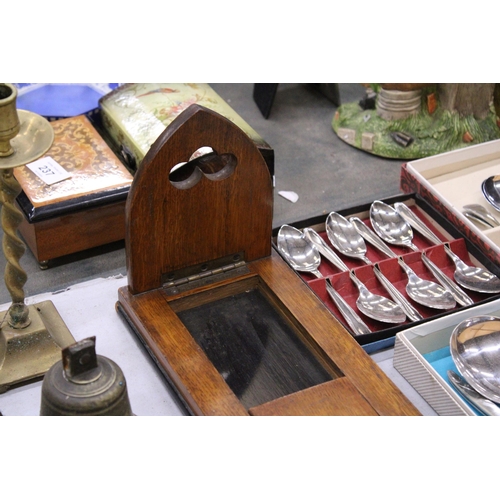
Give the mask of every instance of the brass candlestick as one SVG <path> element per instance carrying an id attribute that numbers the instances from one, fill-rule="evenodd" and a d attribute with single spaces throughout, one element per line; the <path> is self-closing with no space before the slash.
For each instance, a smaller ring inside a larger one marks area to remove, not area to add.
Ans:
<path id="1" fill-rule="evenodd" d="M 3 231 L 3 251 L 7 261 L 4 280 L 12 301 L 5 318 L 0 325 L 0 393 L 4 392 L 12 386 L 25 381 L 43 376 L 48 369 L 61 358 L 61 349 L 76 342 L 60 317 L 51 301 L 45 301 L 35 305 L 28 306 L 25 302 L 24 285 L 28 277 L 18 262 L 27 248 L 18 235 L 17 230 L 23 216 L 15 204 L 16 197 L 21 193 L 21 188 L 13 173 L 14 168 L 36 160 L 48 151 L 54 139 L 54 132 L 48 121 L 35 113 L 16 109 L 17 88 L 9 84 L 0 82 L 0 187 L 1 223 Z"/>

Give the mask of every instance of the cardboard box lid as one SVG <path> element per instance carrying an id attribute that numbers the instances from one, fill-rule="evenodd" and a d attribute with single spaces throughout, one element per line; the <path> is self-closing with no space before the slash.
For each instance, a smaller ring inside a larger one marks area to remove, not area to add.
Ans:
<path id="1" fill-rule="evenodd" d="M 478 203 L 493 214 L 495 210 L 485 199 L 481 190 L 481 184 L 483 180 L 492 175 L 496 175 L 500 170 L 500 140 L 496 140 L 459 150 L 409 162 L 402 166 L 400 183 L 402 191 L 408 193 L 412 192 L 416 193 L 430 204 L 439 212 L 450 221 L 493 262 L 500 266 L 500 227 L 494 228 L 481 228 L 466 218 L 462 213 L 462 207 L 467 204 Z"/>

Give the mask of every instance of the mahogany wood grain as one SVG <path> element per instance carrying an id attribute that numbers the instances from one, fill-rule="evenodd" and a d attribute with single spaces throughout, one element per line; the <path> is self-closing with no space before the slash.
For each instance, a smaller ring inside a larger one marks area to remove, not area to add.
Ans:
<path id="1" fill-rule="evenodd" d="M 274 250 L 272 258 L 260 260 L 249 264 L 250 269 L 258 274 L 280 299 L 282 306 L 295 321 L 303 327 L 313 342 L 338 368 L 352 383 L 380 415 L 414 415 L 419 413 L 414 407 L 342 325 L 330 312 L 319 299 L 283 260 Z"/>
<path id="2" fill-rule="evenodd" d="M 289 318 L 290 322 L 300 326 L 297 333 L 317 356 L 334 367 L 333 371 L 349 380 L 349 385 L 343 384 L 329 386 L 328 391 L 353 391 L 351 402 L 347 399 L 345 408 L 337 408 L 321 390 L 306 393 L 300 414 L 343 414 L 362 411 L 363 405 L 359 405 L 360 398 L 364 399 L 371 410 L 362 414 L 397 415 L 419 415 L 415 408 L 326 308 L 287 264 L 273 251 L 270 257 L 257 260 L 248 264 L 250 282 L 257 274 L 276 295 L 275 305 Z M 179 307 L 174 303 L 184 301 L 187 296 L 195 308 L 197 293 L 202 294 L 215 285 L 209 285 L 198 290 L 182 293 L 178 296 L 169 296 L 161 289 L 133 295 L 127 286 L 119 289 L 119 303 L 148 347 L 154 353 L 154 357 L 184 399 L 188 401 L 192 412 L 201 415 L 230 415 L 249 414 L 214 368 L 178 317 L 173 309 L 183 309 L 184 305 Z M 243 278 L 234 278 L 218 286 L 232 286 Z M 214 300 L 221 296 L 220 292 L 215 292 Z M 302 391 L 295 396 L 300 401 Z M 345 397 L 339 395 L 336 401 L 340 401 Z"/>
<path id="3" fill-rule="evenodd" d="M 23 217 L 19 226 L 19 231 L 38 262 L 48 261 L 56 258 L 110 243 L 123 240 L 125 236 L 125 200 L 119 202 L 67 214 L 36 222 L 31 224 Z"/>
<path id="4" fill-rule="evenodd" d="M 241 129 L 217 113 L 197 105 L 192 105 L 167 127 L 150 149 L 136 174 L 128 196 L 126 210 L 126 238 L 128 281 L 133 294 L 159 288 L 163 274 L 244 251 L 245 261 L 251 261 L 269 255 L 271 249 L 272 213 L 273 194 L 270 174 L 264 159 L 253 142 Z M 173 167 L 182 162 L 187 162 L 193 153 L 202 146 L 211 146 L 219 155 L 232 154 L 238 160 L 233 174 L 223 180 L 213 180 L 202 174 L 200 181 L 190 189 L 180 189 L 171 183 L 168 175 Z"/>
<path id="5" fill-rule="evenodd" d="M 300 392 L 288 395 L 278 399 L 250 409 L 249 414 L 255 416 L 329 416 L 333 415 L 340 416 L 377 416 L 376 412 L 362 396 L 355 389 L 350 381 L 343 377 L 304 390 Z"/>
<path id="6" fill-rule="evenodd" d="M 119 302 L 123 306 L 128 317 L 138 330 L 157 362 L 189 406 L 191 412 L 196 415 L 245 415 L 248 413 L 232 392 L 177 316 L 169 306 L 160 290 L 155 290 L 144 294 L 132 295 L 126 286 L 119 290 Z"/>

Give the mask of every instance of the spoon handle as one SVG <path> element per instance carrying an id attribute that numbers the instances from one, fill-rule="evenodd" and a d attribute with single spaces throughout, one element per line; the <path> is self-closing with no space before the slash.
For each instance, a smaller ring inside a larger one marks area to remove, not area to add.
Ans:
<path id="1" fill-rule="evenodd" d="M 321 255 L 322 255 L 341 271 L 348 271 L 349 269 L 345 263 L 323 242 L 320 236 L 314 233 L 312 229 L 306 227 L 303 232 L 305 236 L 317 249 Z M 311 237 L 311 233 L 317 238 Z"/>
<path id="2" fill-rule="evenodd" d="M 395 203 L 395 208 L 407 222 L 420 232 L 433 243 L 443 245 L 445 251 L 457 267 L 464 264 L 461 260 L 451 249 L 448 243 L 444 243 L 403 203 Z M 451 292 L 455 300 L 460 304 L 465 306 L 474 304 L 474 301 L 454 282 L 449 278 L 433 263 L 428 258 L 423 251 L 421 256 L 424 263 L 429 269 L 440 283 Z"/>
<path id="3" fill-rule="evenodd" d="M 459 258 L 451 249 L 447 243 L 443 243 L 415 214 L 404 204 L 399 202 L 394 205 L 398 213 L 412 226 L 433 243 L 438 245 L 442 244 L 446 253 L 447 253 L 454 262 L 456 264 L 462 262 Z"/>
<path id="4" fill-rule="evenodd" d="M 489 217 L 493 217 L 489 215 L 491 214 L 481 213 L 478 212 L 466 205 L 463 207 L 462 214 L 466 217 L 476 222 L 480 222 L 481 224 L 485 225 L 490 228 L 496 227 L 500 225 L 496 219 L 491 220 Z"/>
<path id="5" fill-rule="evenodd" d="M 323 279 L 324 277 L 322 273 L 318 270 L 317 269 L 315 270 L 311 269 L 309 272 L 315 276 L 316 278 Z"/>
<path id="6" fill-rule="evenodd" d="M 365 285 L 359 279 L 356 275 L 354 269 L 352 269 L 349 271 L 349 275 L 351 279 L 360 290 L 360 288 L 364 288 L 366 289 Z"/>
<path id="7" fill-rule="evenodd" d="M 354 336 L 363 335 L 371 333 L 370 329 L 356 313 L 333 287 L 327 278 L 325 281 L 326 286 L 326 290 L 353 332 Z"/>
<path id="8" fill-rule="evenodd" d="M 457 302 L 463 306 L 466 306 L 474 304 L 474 301 L 454 282 L 438 267 L 430 260 L 424 252 L 421 253 L 421 258 L 424 263 L 434 276 L 441 284 L 444 287 L 449 290 L 456 302 Z"/>
<path id="9" fill-rule="evenodd" d="M 394 206 L 396 210 L 406 222 L 419 232 L 430 241 L 435 244 L 442 244 L 443 242 L 421 221 L 411 210 L 408 206 L 400 202 L 396 202 Z"/>
<path id="10" fill-rule="evenodd" d="M 453 386 L 467 401 L 470 404 L 476 409 L 485 415 L 490 416 L 500 416 L 500 407 L 490 400 L 480 394 L 468 384 L 465 380 L 452 370 L 448 370 L 447 373 L 449 380 Z"/>
<path id="11" fill-rule="evenodd" d="M 376 248 L 386 255 L 392 258 L 397 258 L 397 256 L 374 231 L 369 228 L 362 220 L 356 217 L 351 217 L 349 220 L 354 226 L 358 232 L 365 240 L 371 244 Z"/>
<path id="12" fill-rule="evenodd" d="M 424 319 L 422 315 L 411 305 L 404 295 L 400 293 L 398 289 L 394 286 L 382 272 L 376 263 L 373 268 L 374 273 L 384 287 L 391 296 L 396 303 L 399 304 L 409 319 L 413 321 L 419 321 Z"/>

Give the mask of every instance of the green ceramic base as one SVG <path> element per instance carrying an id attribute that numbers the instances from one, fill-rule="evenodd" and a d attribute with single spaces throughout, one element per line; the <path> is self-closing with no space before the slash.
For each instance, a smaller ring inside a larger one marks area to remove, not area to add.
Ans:
<path id="1" fill-rule="evenodd" d="M 376 110 L 363 110 L 358 103 L 347 103 L 340 106 L 335 114 L 332 124 L 333 129 L 340 139 L 357 148 L 378 156 L 397 159 L 415 159 L 434 155 L 462 148 L 500 138 L 500 129 L 496 122 L 496 115 L 493 108 L 487 118 L 483 120 L 476 120 L 472 116 L 460 117 L 458 113 L 454 113 L 438 108 L 431 116 L 425 108 L 418 114 L 402 120 L 387 120 L 378 116 Z M 406 147 L 396 142 L 390 134 L 398 131 L 412 137 L 413 141 Z M 463 137 L 472 138 L 468 143 Z"/>

